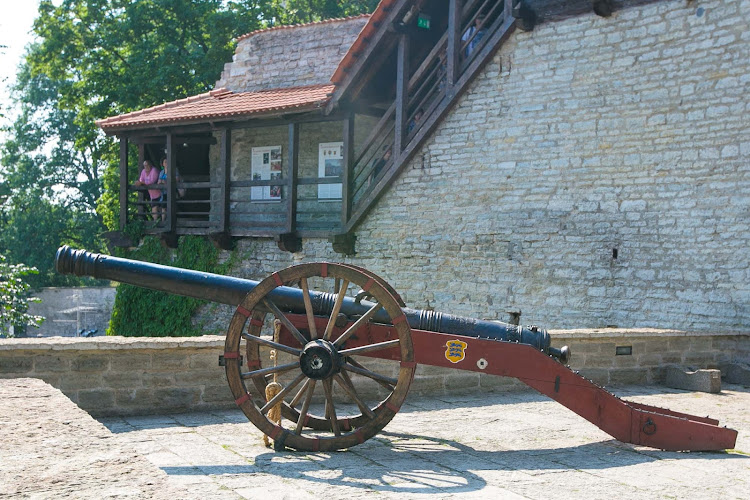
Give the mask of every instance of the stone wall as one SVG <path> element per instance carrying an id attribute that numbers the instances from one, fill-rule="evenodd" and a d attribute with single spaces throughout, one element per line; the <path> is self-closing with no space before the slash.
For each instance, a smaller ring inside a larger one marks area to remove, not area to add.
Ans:
<path id="1" fill-rule="evenodd" d="M 750 329 L 750 227 L 747 223 L 750 192 L 748 124 L 750 68 L 747 1 L 664 1 L 626 8 L 605 19 L 592 14 L 541 24 L 532 32 L 516 32 L 507 41 L 412 162 L 357 229 L 357 255 L 349 260 L 333 253 L 324 242 L 306 239 L 302 253 L 284 258 L 258 247 L 264 256 L 245 264 L 241 272 L 263 276 L 282 262 L 323 259 L 348 260 L 383 275 L 414 307 L 434 306 L 438 310 L 488 319 L 507 319 L 506 310 L 523 311 L 523 320 L 551 328 L 652 327 L 727 332 Z"/>
<path id="2" fill-rule="evenodd" d="M 192 338 L 134 338 L 112 337 L 91 338 L 0 339 L 0 378 L 39 378 L 59 389 L 82 408 L 95 416 L 111 415 L 150 414 L 235 407 L 234 399 L 227 385 L 224 370 L 218 366 L 218 355 L 224 351 L 224 338 L 218 335 Z M 570 345 L 573 354 L 571 368 L 602 385 L 663 383 L 665 367 L 669 364 L 699 368 L 715 368 L 731 362 L 750 362 L 750 335 L 712 335 L 702 332 L 688 332 L 641 329 L 553 331 L 553 346 Z M 409 393 L 438 395 L 482 389 L 504 390 L 525 388 L 523 384 L 514 379 L 471 372 L 419 365 Z M 380 388 L 370 380 L 356 377 L 355 382 L 360 397 L 383 397 Z M 380 373 L 394 376 L 392 363 L 374 361 L 366 364 Z M 617 347 L 630 349 L 631 354 L 617 355 Z"/>
<path id="3" fill-rule="evenodd" d="M 332 20 L 300 26 L 274 28 L 257 32 L 240 38 L 231 63 L 226 63 L 220 79 L 216 82 L 216 88 L 224 87 L 236 92 L 330 83 L 330 78 L 341 60 L 367 21 L 368 16 L 360 16 L 356 18 Z"/>
<path id="4" fill-rule="evenodd" d="M 750 330 L 750 227 L 747 223 L 750 200 L 750 146 L 747 113 L 750 108 L 750 32 L 745 30 L 750 4 L 738 1 L 666 1 L 620 11 L 607 20 L 593 14 L 542 25 L 530 33 L 516 32 L 497 54 L 411 164 L 357 230 L 357 263 L 387 274 L 392 284 L 409 297 L 410 306 L 423 307 L 428 300 L 434 308 L 477 317 L 504 319 L 506 310 L 523 310 L 524 320 L 554 328 L 621 326 L 723 331 Z"/>
<path id="5" fill-rule="evenodd" d="M 94 416 L 162 413 L 234 406 L 233 399 L 227 385 L 224 370 L 218 366 L 218 356 L 223 350 L 224 340 L 220 337 L 205 336 L 193 338 L 129 338 L 117 337 L 21 339 L 0 339 L 0 378 L 39 378 L 59 389 L 74 402 Z"/>

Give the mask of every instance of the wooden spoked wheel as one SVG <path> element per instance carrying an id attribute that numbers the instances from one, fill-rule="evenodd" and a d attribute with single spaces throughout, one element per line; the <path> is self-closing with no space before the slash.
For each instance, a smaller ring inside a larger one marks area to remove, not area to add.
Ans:
<path id="1" fill-rule="evenodd" d="M 404 401 L 416 367 L 409 325 L 397 299 L 393 297 L 384 281 L 373 274 L 353 266 L 329 263 L 310 263 L 293 266 L 273 274 L 258 284 L 237 308 L 227 332 L 224 357 L 228 382 L 237 404 L 253 424 L 273 439 L 276 449 L 290 448 L 307 451 L 328 451 L 346 448 L 362 443 L 380 431 L 396 414 Z M 359 304 L 358 314 L 350 318 L 341 316 L 342 303 L 351 304 L 357 287 L 366 290 L 370 299 Z M 388 336 L 369 342 L 369 335 L 360 335 L 374 319 L 389 325 Z M 268 402 L 264 390 L 275 376 L 281 378 L 283 389 Z M 361 357 L 364 353 L 391 352 L 390 360 L 380 360 L 372 367 Z M 280 403 L 283 417 L 291 422 L 278 424 L 268 418 L 269 409 Z M 274 320 L 278 320 L 287 334 L 274 338 Z M 377 387 L 378 391 L 358 391 L 358 383 Z M 276 361 L 272 362 L 267 353 L 269 348 L 277 351 Z"/>

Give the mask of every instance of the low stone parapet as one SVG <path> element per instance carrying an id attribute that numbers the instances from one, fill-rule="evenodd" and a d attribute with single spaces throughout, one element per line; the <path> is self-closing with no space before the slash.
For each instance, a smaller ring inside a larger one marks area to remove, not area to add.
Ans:
<path id="1" fill-rule="evenodd" d="M 17 339 L 0 339 L 0 378 L 37 377 L 59 389 L 82 408 L 95 416 L 147 414 L 234 407 L 233 396 L 229 390 L 224 371 L 218 364 L 218 357 L 224 350 L 224 336 L 203 336 L 187 338 L 131 338 L 117 337 Z M 668 365 L 674 364 L 699 368 L 717 368 L 728 363 L 747 363 L 750 359 L 750 332 L 715 334 L 652 329 L 582 329 L 551 332 L 554 346 L 570 345 L 573 354 L 569 366 L 600 385 L 651 384 L 664 382 Z M 472 372 L 419 365 L 410 392 L 421 394 L 446 394 L 459 391 L 516 389 L 526 387 L 518 380 Z M 363 392 L 372 386 L 378 391 L 377 384 L 362 384 Z M 379 360 L 369 365 L 377 369 Z"/>

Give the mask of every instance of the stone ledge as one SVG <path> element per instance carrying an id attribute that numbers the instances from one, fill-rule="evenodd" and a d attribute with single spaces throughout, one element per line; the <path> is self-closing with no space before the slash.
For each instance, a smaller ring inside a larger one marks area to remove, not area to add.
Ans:
<path id="1" fill-rule="evenodd" d="M 172 348 L 214 348 L 223 346 L 226 337 L 218 335 L 206 335 L 195 337 L 130 337 L 108 336 L 88 338 L 76 337 L 60 337 L 5 339 L 0 339 L 0 351 L 34 350 L 38 351 L 81 350 L 155 349 Z M 553 339 L 560 338 L 581 340 L 594 339 L 689 337 L 750 337 L 750 331 L 713 332 L 709 331 L 688 331 L 668 329 L 640 328 L 583 328 L 565 330 L 557 329 L 548 331 Z"/>
<path id="2" fill-rule="evenodd" d="M 584 328 L 580 329 L 560 330 L 547 330 L 553 339 L 557 337 L 561 338 L 582 339 L 627 338 L 652 338 L 675 337 L 718 337 L 722 336 L 733 337 L 750 337 L 750 331 L 736 331 L 718 332 L 702 330 L 698 331 L 690 331 L 667 329 L 643 328 L 595 328 L 589 329 Z"/>
<path id="3" fill-rule="evenodd" d="M 88 338 L 76 337 L 57 337 L 10 339 L 0 339 L 0 351 L 34 350 L 39 351 L 83 350 L 97 350 L 104 351 L 125 349 L 129 350 L 140 349 L 193 348 L 199 349 L 220 347 L 224 345 L 225 336 L 205 335 L 197 337 L 130 337 L 108 336 Z"/>

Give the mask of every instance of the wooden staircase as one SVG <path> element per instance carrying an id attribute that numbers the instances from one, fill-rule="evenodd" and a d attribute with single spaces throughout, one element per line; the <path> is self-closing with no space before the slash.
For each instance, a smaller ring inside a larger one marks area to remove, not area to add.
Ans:
<path id="1" fill-rule="evenodd" d="M 361 148 L 361 153 L 350 163 L 342 213 L 342 228 L 346 234 L 354 230 L 414 156 L 466 90 L 472 81 L 515 29 L 516 20 L 512 15 L 512 0 L 491 1 L 469 0 L 463 4 L 458 0 L 451 0 L 448 28 L 414 72 L 409 71 L 407 57 L 409 46 L 408 38 L 402 34 L 397 48 L 396 98 L 378 121 Z M 390 158 L 384 163 L 381 158 L 388 149 L 392 150 Z M 474 36 L 470 30 L 475 25 Z M 477 31 L 481 32 L 477 41 Z"/>

